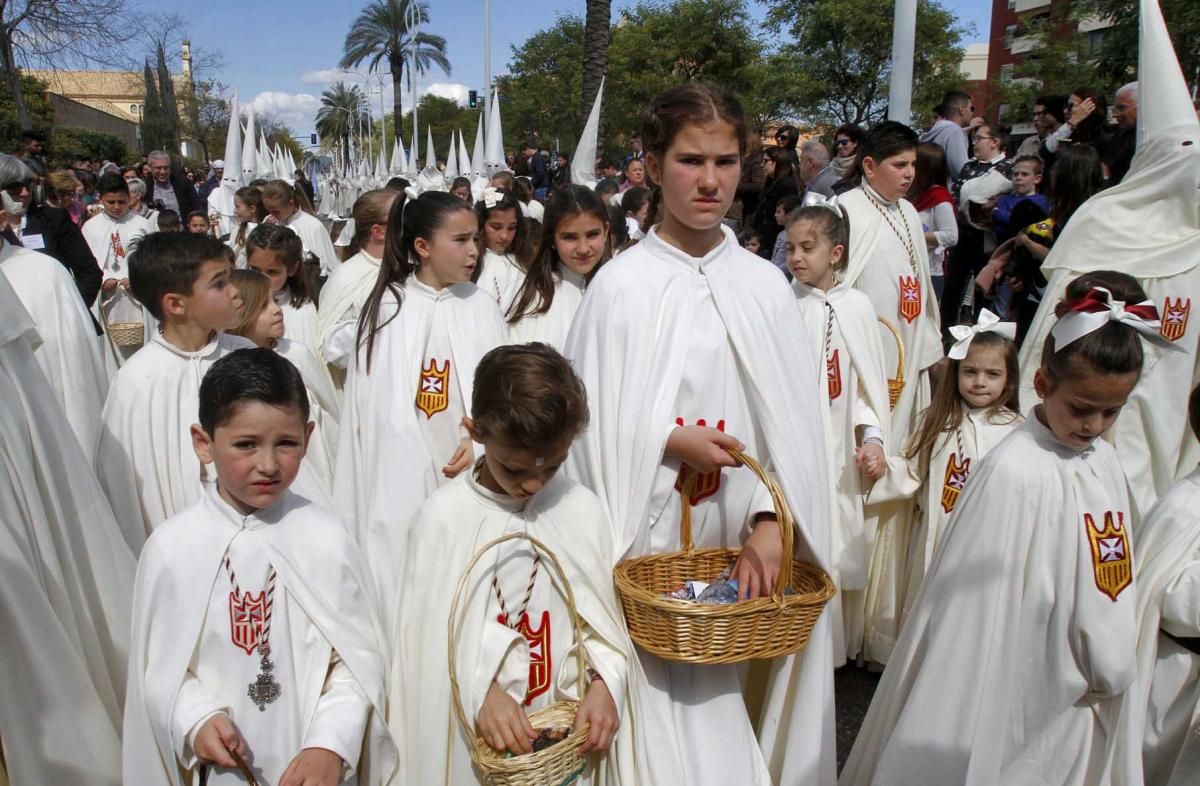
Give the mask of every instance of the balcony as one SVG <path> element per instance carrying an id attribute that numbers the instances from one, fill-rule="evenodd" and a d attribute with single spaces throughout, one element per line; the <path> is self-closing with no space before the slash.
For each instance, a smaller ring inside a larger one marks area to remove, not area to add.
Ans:
<path id="1" fill-rule="evenodd" d="M 1021 14 L 1026 12 L 1048 7 L 1052 4 L 1052 0 L 1016 0 L 1015 9 L 1016 13 Z"/>
<path id="2" fill-rule="evenodd" d="M 1036 47 L 1038 42 L 1036 37 L 1032 36 L 1020 36 L 1013 39 L 1009 48 L 1011 53 L 1015 55 L 1024 54 L 1030 52 Z"/>

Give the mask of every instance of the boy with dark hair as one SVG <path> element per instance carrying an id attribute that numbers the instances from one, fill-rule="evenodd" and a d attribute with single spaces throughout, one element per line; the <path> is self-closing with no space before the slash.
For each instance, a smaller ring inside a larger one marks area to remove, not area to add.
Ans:
<path id="1" fill-rule="evenodd" d="M 268 348 L 239 349 L 214 363 L 199 388 L 199 423 L 190 426 L 190 445 L 201 464 L 213 466 L 216 480 L 202 496 L 156 530 L 141 554 L 134 594 L 133 642 L 125 709 L 123 765 L 126 783 L 167 785 L 186 782 L 192 768 L 207 766 L 210 786 L 243 783 L 247 764 L 261 782 L 288 786 L 334 786 L 341 783 L 379 784 L 388 781 L 396 764 L 396 749 L 383 721 L 385 661 L 378 623 L 369 596 L 364 560 L 342 520 L 288 490 L 298 473 L 313 426 L 303 381 L 295 367 Z"/>
<path id="2" fill-rule="evenodd" d="M 863 177 L 859 187 L 840 196 L 837 204 L 845 210 L 850 229 L 849 258 L 843 282 L 863 292 L 870 298 L 877 314 L 895 327 L 905 350 L 904 385 L 893 406 L 888 434 L 892 444 L 903 444 L 916 426 L 920 413 L 930 404 L 929 370 L 943 357 L 938 309 L 929 272 L 929 262 L 920 219 L 914 207 L 904 198 L 914 177 L 918 137 L 912 129 L 895 121 L 884 121 L 868 131 L 857 149 Z M 883 664 L 887 661 L 898 634 L 907 556 L 911 506 L 904 503 L 881 503 L 865 511 L 879 519 L 879 534 L 872 553 L 867 592 L 845 592 L 847 655 Z"/>
<path id="3" fill-rule="evenodd" d="M 182 225 L 178 212 L 168 209 L 158 210 L 157 219 L 158 232 L 174 233 L 183 231 Z"/>
<path id="4" fill-rule="evenodd" d="M 160 324 L 157 333 L 120 368 L 113 380 L 102 414 L 102 428 L 96 451 L 97 472 L 135 554 L 153 528 L 200 497 L 205 484 L 212 481 L 209 469 L 198 462 L 187 435 L 196 407 L 201 377 L 217 359 L 240 347 L 252 346 L 251 341 L 221 332 L 237 325 L 241 302 L 229 276 L 230 269 L 221 241 L 205 235 L 159 233 L 145 237 L 130 258 L 129 290 Z M 140 501 L 137 510 L 122 509 L 127 498 Z"/>
<path id="5" fill-rule="evenodd" d="M 210 224 L 208 214 L 203 210 L 195 210 L 188 213 L 187 221 L 187 232 L 195 234 L 208 234 L 210 229 Z"/>

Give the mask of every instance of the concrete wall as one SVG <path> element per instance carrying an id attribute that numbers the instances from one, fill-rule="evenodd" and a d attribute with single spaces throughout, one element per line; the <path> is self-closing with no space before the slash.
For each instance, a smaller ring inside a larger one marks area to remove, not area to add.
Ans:
<path id="1" fill-rule="evenodd" d="M 130 150 L 135 152 L 139 149 L 138 128 L 136 124 L 94 108 L 53 93 L 47 93 L 48 100 L 55 113 L 55 126 L 84 129 L 111 134 L 121 138 Z"/>

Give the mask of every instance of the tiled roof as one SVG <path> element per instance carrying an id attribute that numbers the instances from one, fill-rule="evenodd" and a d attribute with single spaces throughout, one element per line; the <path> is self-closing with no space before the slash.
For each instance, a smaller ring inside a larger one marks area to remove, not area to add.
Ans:
<path id="1" fill-rule="evenodd" d="M 77 100 L 81 97 L 108 98 L 134 98 L 140 100 L 144 97 L 144 76 L 142 72 L 128 71 L 112 71 L 26 70 L 22 73 L 47 83 L 49 91 Z M 181 80 L 180 75 L 172 75 L 172 81 L 178 87 Z"/>

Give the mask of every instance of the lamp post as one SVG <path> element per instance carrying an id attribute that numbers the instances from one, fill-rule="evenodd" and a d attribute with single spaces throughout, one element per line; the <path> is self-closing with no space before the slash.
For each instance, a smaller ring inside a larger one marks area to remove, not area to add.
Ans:
<path id="1" fill-rule="evenodd" d="M 421 9 L 417 0 L 410 0 L 406 9 L 406 25 L 408 30 L 410 43 L 409 72 L 413 104 L 412 112 L 413 120 L 413 136 L 416 137 L 418 128 L 418 97 L 415 71 L 417 42 L 416 41 L 421 22 Z M 413 155 L 417 154 L 414 147 Z"/>
<path id="2" fill-rule="evenodd" d="M 894 14 L 892 61 L 889 91 L 888 119 L 906 124 L 911 123 L 911 115 L 917 0 L 896 0 Z"/>

